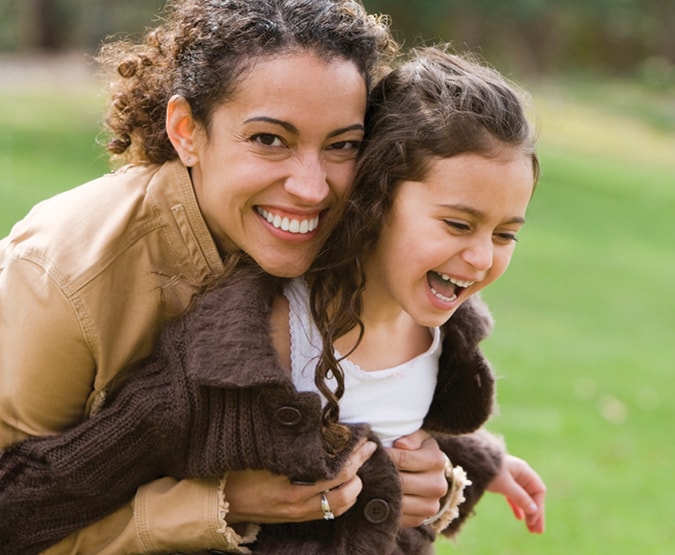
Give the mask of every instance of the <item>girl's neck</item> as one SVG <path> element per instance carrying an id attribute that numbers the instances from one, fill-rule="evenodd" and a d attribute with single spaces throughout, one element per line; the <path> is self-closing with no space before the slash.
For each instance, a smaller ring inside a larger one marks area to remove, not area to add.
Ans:
<path id="1" fill-rule="evenodd" d="M 361 318 L 364 325 L 364 332 L 362 340 L 353 352 L 348 355 L 348 359 L 366 371 L 378 370 L 398 366 L 425 352 L 431 345 L 432 335 L 427 327 L 418 324 L 396 303 L 389 297 L 384 296 L 374 282 L 369 281 L 370 286 L 363 292 L 362 303 L 363 310 Z M 359 334 L 359 328 L 354 328 L 335 342 L 335 347 L 343 357 L 354 348 Z"/>

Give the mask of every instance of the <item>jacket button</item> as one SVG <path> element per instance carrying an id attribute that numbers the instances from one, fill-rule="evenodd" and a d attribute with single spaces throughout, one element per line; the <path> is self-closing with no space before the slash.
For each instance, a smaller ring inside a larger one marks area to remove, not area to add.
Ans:
<path id="1" fill-rule="evenodd" d="M 385 521 L 389 517 L 390 509 L 388 502 L 383 499 L 376 498 L 369 500 L 364 509 L 364 516 L 371 524 L 379 524 Z"/>
<path id="2" fill-rule="evenodd" d="M 301 411 L 294 407 L 284 406 L 277 409 L 275 413 L 275 417 L 281 425 L 289 427 L 298 425 L 302 419 L 302 415 Z"/>

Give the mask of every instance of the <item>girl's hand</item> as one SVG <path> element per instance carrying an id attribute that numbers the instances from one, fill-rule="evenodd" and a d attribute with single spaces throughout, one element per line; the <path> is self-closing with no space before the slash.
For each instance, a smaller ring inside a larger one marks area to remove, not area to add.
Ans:
<path id="1" fill-rule="evenodd" d="M 431 435 L 425 431 L 419 430 L 411 434 L 398 439 L 391 448 L 386 450 L 398 469 L 403 491 L 402 506 L 400 524 L 404 527 L 413 527 L 421 525 L 425 519 L 437 513 L 440 509 L 440 501 L 446 494 L 448 490 L 448 483 L 445 472 L 447 458 Z"/>
<path id="2" fill-rule="evenodd" d="M 529 465 L 526 461 L 512 455 L 506 454 L 500 471 L 488 486 L 488 491 L 504 495 L 511 508 L 514 515 L 519 521 L 524 519 L 528 530 L 532 533 L 543 533 L 545 528 L 545 517 L 544 502 L 546 491 L 546 486 L 540 477 Z"/>

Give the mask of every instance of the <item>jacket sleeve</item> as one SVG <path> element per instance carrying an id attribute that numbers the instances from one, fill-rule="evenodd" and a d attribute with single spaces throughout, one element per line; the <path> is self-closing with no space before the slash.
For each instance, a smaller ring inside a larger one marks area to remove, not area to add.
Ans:
<path id="1" fill-rule="evenodd" d="M 105 518 L 79 530 L 43 552 L 42 555 L 124 555 L 166 552 L 192 552 L 196 549 L 214 549 L 229 553 L 249 553 L 239 545 L 252 541 L 259 528 L 250 524 L 240 535 L 226 523 L 227 505 L 222 494 L 224 481 L 215 479 L 208 480 L 192 479 L 176 480 L 168 476 L 140 486 L 133 501 Z"/>
<path id="2" fill-rule="evenodd" d="M 487 486 L 498 473 L 502 463 L 505 451 L 502 439 L 482 429 L 469 434 L 457 435 L 433 433 L 441 449 L 448 457 L 453 465 L 462 467 L 471 483 L 465 488 L 464 493 L 465 500 L 458 506 L 459 516 L 450 522 L 448 527 L 441 531 L 445 536 L 453 536 L 457 534 L 466 520 L 473 512 L 476 505 L 486 490 Z"/>
<path id="3" fill-rule="evenodd" d="M 0 241 L 0 449 L 30 436 L 54 434 L 68 428 L 82 420 L 95 377 L 95 364 L 91 349 L 84 337 L 85 322 L 81 321 L 60 287 L 41 266 L 32 261 L 21 259 L 8 259 L 9 255 L 5 250 L 7 240 Z"/>
<path id="4" fill-rule="evenodd" d="M 0 552 L 23 553 L 36 553 L 72 532 L 107 515 L 132 497 L 139 486 L 158 476 L 162 472 L 163 446 L 170 442 L 156 430 L 171 428 L 155 426 L 157 415 L 166 412 L 151 399 L 163 400 L 162 392 L 154 388 L 142 387 L 136 380 L 133 387 L 126 388 L 116 404 L 62 434 L 30 438 L 10 446 L 0 455 Z"/>
<path id="5" fill-rule="evenodd" d="M 29 437 L 56 434 L 82 420 L 94 378 L 95 366 L 91 352 L 82 334 L 82 324 L 60 289 L 38 265 L 27 261 L 11 261 L 8 252 L 8 239 L 0 240 L 0 450 Z M 189 546 L 234 549 L 241 540 L 225 522 L 227 504 L 218 481 L 164 479 L 151 481 L 141 487 L 135 497 L 129 496 L 121 507 L 110 515 L 75 532 L 46 551 L 49 555 L 118 555 Z M 6 537 L 0 533 L 0 544 Z"/>

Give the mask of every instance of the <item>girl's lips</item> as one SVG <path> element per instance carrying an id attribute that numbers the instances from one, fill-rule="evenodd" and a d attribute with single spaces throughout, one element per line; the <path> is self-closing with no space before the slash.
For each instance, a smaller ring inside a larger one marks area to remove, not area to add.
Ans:
<path id="1" fill-rule="evenodd" d="M 476 281 L 462 280 L 450 276 L 446 274 L 433 271 L 427 272 L 427 282 L 428 288 L 432 302 L 438 309 L 445 311 L 453 311 L 460 305 L 472 294 L 467 291 Z"/>
<path id="2" fill-rule="evenodd" d="M 320 217 L 320 213 L 316 213 L 312 215 L 294 215 L 287 213 L 282 213 L 257 206 L 256 209 L 257 213 L 273 227 L 276 229 L 295 234 L 305 235 L 316 230 L 319 224 Z"/>
<path id="3" fill-rule="evenodd" d="M 432 293 L 436 297 L 440 300 L 446 303 L 452 303 L 456 301 L 462 289 L 450 280 L 443 279 L 438 273 L 431 271 L 427 273 L 427 280 Z"/>

